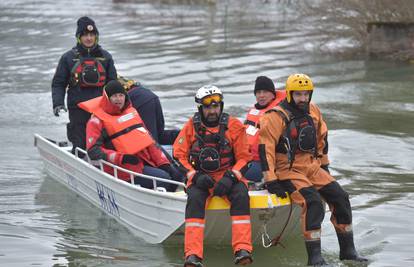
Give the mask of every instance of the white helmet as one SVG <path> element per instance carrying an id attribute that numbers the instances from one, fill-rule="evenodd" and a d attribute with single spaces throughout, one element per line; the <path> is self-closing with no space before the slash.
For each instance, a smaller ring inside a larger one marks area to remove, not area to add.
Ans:
<path id="1" fill-rule="evenodd" d="M 212 102 L 220 103 L 223 99 L 223 95 L 220 89 L 217 87 L 213 85 L 206 85 L 202 87 L 198 89 L 198 90 L 195 97 L 195 102 L 201 105 L 208 105 Z M 218 97 L 216 98 L 208 99 L 210 100 L 209 103 L 203 103 L 203 99 L 206 99 L 207 101 L 206 97 L 211 96 L 215 95 Z"/>

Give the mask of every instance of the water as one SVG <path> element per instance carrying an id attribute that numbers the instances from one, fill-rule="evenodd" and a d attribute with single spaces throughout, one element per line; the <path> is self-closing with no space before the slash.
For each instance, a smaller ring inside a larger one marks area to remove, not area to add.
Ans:
<path id="1" fill-rule="evenodd" d="M 168 127 L 180 127 L 195 110 L 193 99 L 196 89 L 207 83 L 214 83 L 224 90 L 226 110 L 241 119 L 254 100 L 252 90 L 256 75 L 267 75 L 276 80 L 276 86 L 280 88 L 288 75 L 295 72 L 309 73 L 317 87 L 312 98 L 321 108 L 330 128 L 330 153 L 333 173 L 350 194 L 354 212 L 355 241 L 362 254 L 371 258 L 370 266 L 414 266 L 412 251 L 414 236 L 411 220 L 414 214 L 414 184 L 413 180 L 414 120 L 414 64 L 364 60 L 364 58 L 345 58 L 318 52 L 320 41 L 327 37 L 315 29 L 320 25 L 318 16 L 303 17 L 289 1 L 258 2 L 252 1 L 220 1 L 216 5 L 198 1 L 105 1 L 101 0 L 81 1 L 53 1 L 3 0 L 0 4 L 0 93 L 0 229 L 0 266 L 182 266 L 183 247 L 150 245 L 134 237 L 122 226 L 45 175 L 39 156 L 33 145 L 33 133 L 61 140 L 65 138 L 66 115 L 57 118 L 52 115 L 50 82 L 60 56 L 74 44 L 75 23 L 78 16 L 89 15 L 94 18 L 101 35 L 101 44 L 113 54 L 119 74 L 137 79 L 155 91 L 161 98 Z M 256 249 L 254 266 L 302 266 L 306 259 L 303 242 L 293 239 L 286 248 Z M 327 259 L 339 266 L 348 266 L 338 260 L 338 247 L 328 213 L 324 220 L 322 246 Z M 219 248 L 207 247 L 206 252 L 206 266 L 233 266 L 230 247 Z M 330 42 L 330 52 L 341 51 L 349 45 L 337 38 Z"/>

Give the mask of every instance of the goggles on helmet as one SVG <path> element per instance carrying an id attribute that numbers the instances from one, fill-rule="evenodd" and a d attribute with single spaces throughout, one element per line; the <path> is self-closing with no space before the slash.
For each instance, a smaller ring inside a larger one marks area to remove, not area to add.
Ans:
<path id="1" fill-rule="evenodd" d="M 201 104 L 205 106 L 209 106 L 215 103 L 216 104 L 220 104 L 218 103 L 222 102 L 222 96 L 218 94 L 214 94 L 205 97 L 201 99 Z"/>

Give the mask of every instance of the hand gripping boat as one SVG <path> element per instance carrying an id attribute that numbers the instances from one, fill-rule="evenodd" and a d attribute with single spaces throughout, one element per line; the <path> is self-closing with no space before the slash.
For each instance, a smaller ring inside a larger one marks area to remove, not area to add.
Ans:
<path id="1" fill-rule="evenodd" d="M 185 184 L 131 172 L 107 162 L 101 161 L 93 163 L 85 157 L 82 159 L 77 155 L 85 152 L 78 148 L 76 155 L 70 154 L 71 148 L 63 142 L 58 143 L 35 134 L 34 143 L 38 150 L 44 163 L 44 169 L 48 175 L 87 200 L 128 228 L 133 234 L 149 243 L 155 244 L 160 243 L 176 244 L 183 243 L 186 199 L 186 193 L 182 190 Z M 251 211 L 252 233 L 252 243 L 269 246 L 272 238 L 282 234 L 283 239 L 293 232 L 295 236 L 300 234 L 299 221 L 300 210 L 296 205 L 292 205 L 289 198 L 282 199 L 270 194 L 265 190 L 249 191 Z M 213 197 L 209 203 L 206 212 L 205 244 L 222 244 L 227 245 L 231 243 L 231 221 L 229 213 L 229 205 L 223 198 Z M 148 189 L 137 186 L 116 178 L 117 169 L 129 172 L 131 177 L 136 176 L 154 180 L 154 186 L 156 180 L 174 183 L 179 185 L 177 192 L 167 192 L 162 188 Z M 102 171 L 104 164 L 111 166 L 115 169 L 113 176 Z"/>

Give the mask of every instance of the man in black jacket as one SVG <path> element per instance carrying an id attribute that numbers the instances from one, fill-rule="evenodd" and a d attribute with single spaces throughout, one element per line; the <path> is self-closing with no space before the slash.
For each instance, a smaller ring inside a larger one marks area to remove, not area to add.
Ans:
<path id="1" fill-rule="evenodd" d="M 98 43 L 99 37 L 99 33 L 94 21 L 88 17 L 80 17 L 77 22 L 77 28 L 76 33 L 77 43 L 75 47 L 65 53 L 61 57 L 52 81 L 52 87 L 53 112 L 56 117 L 63 110 L 67 111 L 64 100 L 67 89 L 67 106 L 69 113 L 69 122 L 67 126 L 67 135 L 68 139 L 73 145 L 72 154 L 77 146 L 85 150 L 86 143 L 86 124 L 91 114 L 81 109 L 76 104 L 102 95 L 102 91 L 103 87 L 108 81 L 116 79 L 117 75 L 113 60 L 111 54 L 102 48 Z"/>

